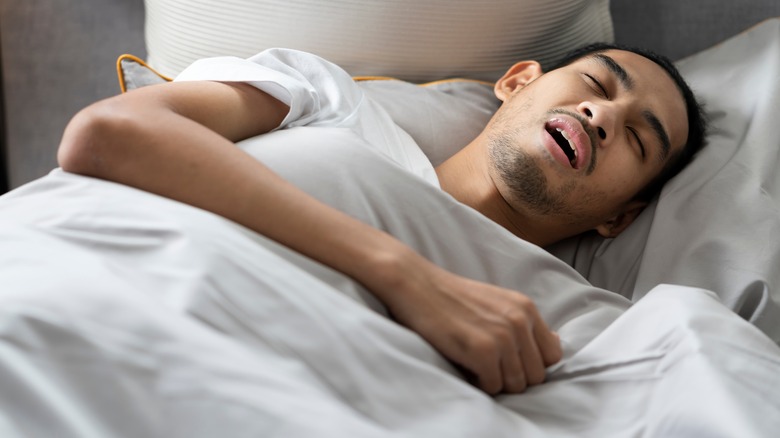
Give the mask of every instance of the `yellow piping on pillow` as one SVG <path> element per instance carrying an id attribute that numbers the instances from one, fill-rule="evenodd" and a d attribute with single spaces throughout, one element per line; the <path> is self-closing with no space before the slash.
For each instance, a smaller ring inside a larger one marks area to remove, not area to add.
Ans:
<path id="1" fill-rule="evenodd" d="M 116 64 L 117 74 L 121 91 L 123 94 L 127 91 L 126 87 L 126 83 L 123 70 L 121 65 L 122 61 L 126 59 L 135 62 L 148 69 L 155 74 L 166 81 L 171 83 L 172 79 L 158 72 L 146 64 L 147 63 L 135 56 L 130 54 L 122 54 L 117 58 Z"/>
<path id="2" fill-rule="evenodd" d="M 393 77 L 381 76 L 356 76 L 352 78 L 355 81 L 384 81 L 401 80 Z"/>
<path id="3" fill-rule="evenodd" d="M 456 78 L 446 79 L 429 82 L 421 84 L 419 86 L 431 86 L 446 83 L 464 82 L 468 82 L 480 84 L 490 86 L 494 86 L 494 83 L 487 81 L 474 79 Z"/>
<path id="4" fill-rule="evenodd" d="M 443 79 L 425 83 L 417 84 L 419 86 L 431 86 L 445 83 L 458 82 L 469 82 L 492 86 L 495 84 L 488 81 L 472 79 L 458 78 L 452 78 L 450 79 Z M 353 77 L 353 81 L 387 81 L 394 80 L 401 81 L 403 80 L 391 77 L 383 76 L 357 76 Z"/>

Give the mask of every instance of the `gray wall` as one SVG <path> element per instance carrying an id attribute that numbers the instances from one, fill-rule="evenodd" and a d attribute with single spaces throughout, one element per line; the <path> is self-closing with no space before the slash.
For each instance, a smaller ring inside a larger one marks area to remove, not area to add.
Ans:
<path id="1" fill-rule="evenodd" d="M 115 66 L 116 58 L 123 53 L 131 53 L 145 58 L 143 31 L 143 0 L 0 0 L 0 36 L 6 117 L 6 158 L 11 188 L 15 187 L 43 175 L 56 166 L 55 152 L 62 132 L 70 118 L 80 109 L 92 102 L 119 92 Z"/>
<path id="2" fill-rule="evenodd" d="M 676 60 L 710 47 L 730 37 L 767 18 L 780 16 L 780 0 L 611 0 L 611 9 L 613 17 L 616 42 L 648 48 Z"/>
<path id="3" fill-rule="evenodd" d="M 9 187 L 9 182 L 7 173 L 6 154 L 6 142 L 5 119 L 5 113 L 4 109 L 5 101 L 3 90 L 2 68 L 0 68 L 0 194 L 1 194 L 7 191 Z M 0 36 L 0 59 L 2 59 L 2 40 Z"/>

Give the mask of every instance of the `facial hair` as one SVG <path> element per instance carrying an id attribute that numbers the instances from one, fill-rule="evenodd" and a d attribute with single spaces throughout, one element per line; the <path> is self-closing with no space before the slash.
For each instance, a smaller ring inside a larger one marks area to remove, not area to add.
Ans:
<path id="1" fill-rule="evenodd" d="M 531 210 L 543 215 L 560 214 L 566 210 L 561 196 L 552 196 L 549 189 L 547 179 L 535 158 L 528 153 L 515 147 L 512 139 L 507 136 L 496 136 L 491 139 L 490 152 L 492 162 L 501 180 L 509 189 L 514 201 L 523 204 Z M 570 192 L 574 187 L 569 183 L 567 187 L 561 188 L 565 192 Z"/>
<path id="2" fill-rule="evenodd" d="M 541 162 L 544 158 L 532 154 L 518 146 L 518 142 L 523 141 L 529 130 L 523 125 L 518 123 L 519 118 L 515 118 L 509 123 L 502 123 L 511 119 L 505 115 L 497 119 L 500 125 L 489 137 L 489 148 L 490 160 L 497 177 L 508 189 L 510 199 L 506 199 L 513 207 L 535 215 L 560 218 L 565 223 L 576 224 L 595 216 L 587 209 L 588 203 L 597 201 L 598 195 L 581 190 L 580 183 L 574 180 L 565 181 L 558 187 L 552 188 L 543 170 L 545 163 Z M 579 191 L 580 207 L 569 205 L 566 201 L 574 191 Z"/>

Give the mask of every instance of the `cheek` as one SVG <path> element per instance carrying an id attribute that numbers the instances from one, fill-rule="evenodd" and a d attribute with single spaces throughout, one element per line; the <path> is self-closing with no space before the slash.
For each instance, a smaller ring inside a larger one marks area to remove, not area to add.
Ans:
<path id="1" fill-rule="evenodd" d="M 604 192 L 618 204 L 627 202 L 633 199 L 646 185 L 650 183 L 650 178 L 647 178 L 645 173 L 641 172 L 636 166 L 623 167 L 621 170 L 610 175 L 603 185 Z"/>
<path id="2" fill-rule="evenodd" d="M 645 179 L 636 166 L 621 165 L 602 166 L 602 172 L 596 172 L 588 179 L 582 182 L 580 189 L 582 194 L 579 204 L 593 203 L 598 205 L 602 211 L 609 212 L 631 200 L 645 185 Z"/>
<path id="3" fill-rule="evenodd" d="M 602 183 L 605 190 L 615 194 L 624 194 L 627 198 L 632 198 L 634 194 L 651 182 L 652 178 L 661 170 L 651 166 L 655 163 L 643 162 L 632 149 L 632 145 L 622 144 L 620 145 L 615 145 L 618 149 L 611 151 L 613 153 L 605 157 L 601 165 L 597 172 L 602 180 Z"/>
<path id="4" fill-rule="evenodd" d="M 529 93 L 527 94 L 521 91 L 511 96 L 509 100 L 503 103 L 495 115 L 494 122 L 505 129 L 516 129 L 528 125 L 530 116 L 535 105 L 533 95 Z"/>

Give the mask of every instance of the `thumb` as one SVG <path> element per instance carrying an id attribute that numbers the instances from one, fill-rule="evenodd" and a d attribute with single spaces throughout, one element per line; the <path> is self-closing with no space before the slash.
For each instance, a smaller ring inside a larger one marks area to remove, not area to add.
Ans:
<path id="1" fill-rule="evenodd" d="M 541 356 L 546 367 L 554 364 L 561 360 L 563 354 L 562 350 L 560 337 L 557 332 L 551 331 L 546 327 L 539 327 L 536 331 L 536 336 Z"/>

